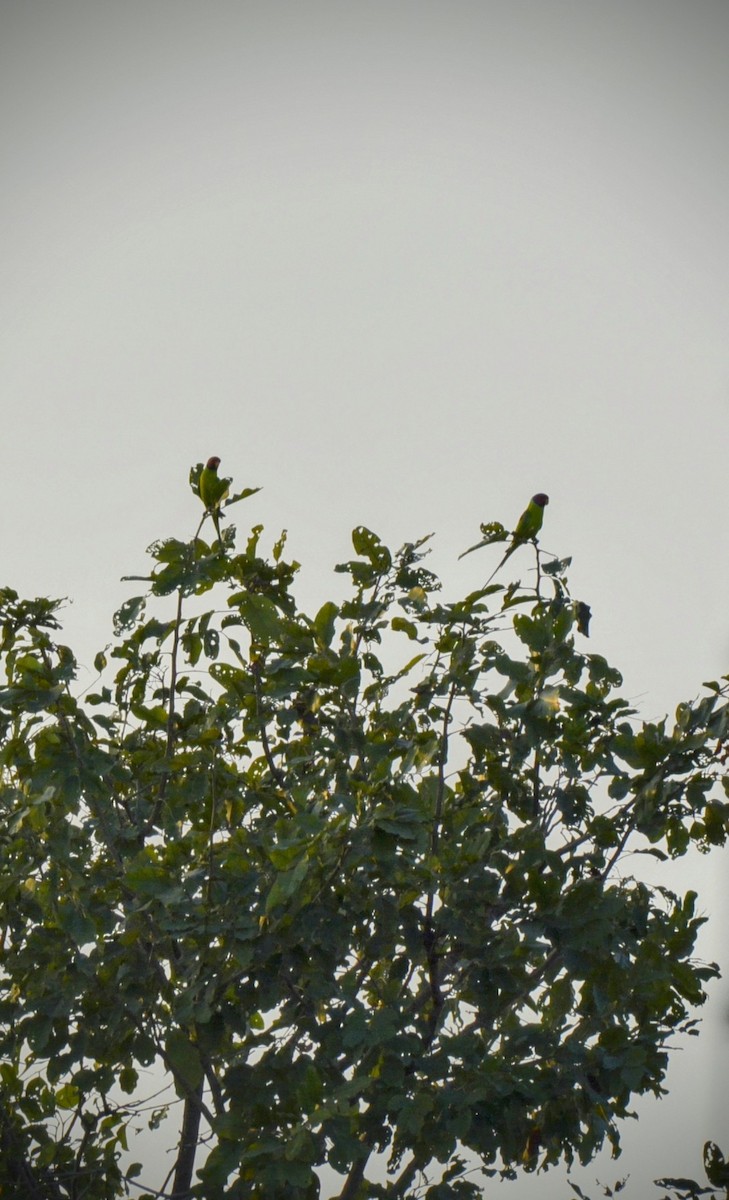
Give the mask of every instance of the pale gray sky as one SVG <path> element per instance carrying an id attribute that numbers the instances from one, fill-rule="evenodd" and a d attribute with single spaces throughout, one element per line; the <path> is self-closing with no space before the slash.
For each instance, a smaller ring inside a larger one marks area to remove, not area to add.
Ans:
<path id="1" fill-rule="evenodd" d="M 729 137 L 729 4 L 724 0 L 448 0 L 443 2 L 223 0 L 23 0 L 0 14 L 0 129 L 3 286 L 0 307 L 2 401 L 8 440 L 2 526 L 5 580 L 22 592 L 70 595 L 67 636 L 87 664 L 109 635 L 111 612 L 129 589 L 118 577 L 145 568 L 144 547 L 157 536 L 190 536 L 199 514 L 186 482 L 189 465 L 216 452 L 239 485 L 264 485 L 237 520 L 290 528 L 291 552 L 303 561 L 302 599 L 319 604 L 335 586 L 329 567 L 347 554 L 349 529 L 364 522 L 393 544 L 436 530 L 435 564 L 453 589 L 481 583 L 485 557 L 455 561 L 485 519 L 512 522 L 534 490 L 551 494 L 543 544 L 574 557 L 573 586 L 594 607 L 593 645 L 624 670 L 627 690 L 648 718 L 659 715 L 729 668 L 726 435 L 729 394 Z M 717 1137 L 706 1100 L 669 1104 L 630 1132 L 620 1167 L 639 1177 L 638 1149 L 652 1143 L 655 1172 L 691 1173 L 703 1137 Z M 567 1189 L 548 1180 L 513 1186 L 505 1195 L 563 1198 Z M 716 1045 L 681 1078 L 709 1081 Z M 721 870 L 701 859 L 691 870 L 701 878 Z M 716 888 L 705 900 L 709 912 L 721 908 Z M 723 954 L 718 929 L 706 953 Z"/>

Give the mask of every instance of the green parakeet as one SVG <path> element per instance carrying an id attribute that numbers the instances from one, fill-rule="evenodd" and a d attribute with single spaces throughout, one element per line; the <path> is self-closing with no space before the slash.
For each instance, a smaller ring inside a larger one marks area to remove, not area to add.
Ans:
<path id="1" fill-rule="evenodd" d="M 219 520 L 220 506 L 229 493 L 229 480 L 218 478 L 218 469 L 221 459 L 216 456 L 209 458 L 199 477 L 199 494 L 207 512 L 212 516 L 218 539 L 222 543 Z"/>
<path id="2" fill-rule="evenodd" d="M 542 527 L 544 515 L 544 509 L 549 502 L 549 497 L 543 493 L 538 493 L 533 496 L 525 510 L 520 517 L 513 532 L 509 546 L 501 560 L 486 582 L 487 585 L 503 566 L 508 559 L 519 547 L 527 542 L 535 540 Z M 485 545 L 491 544 L 491 539 L 487 539 L 471 547 L 460 556 L 461 558 Z"/>
<path id="3" fill-rule="evenodd" d="M 534 539 L 542 527 L 544 515 L 544 509 L 549 502 L 549 497 L 543 493 L 537 493 L 530 501 L 527 507 L 520 517 L 513 534 L 513 541 L 508 553 L 512 553 L 518 544 Z"/>

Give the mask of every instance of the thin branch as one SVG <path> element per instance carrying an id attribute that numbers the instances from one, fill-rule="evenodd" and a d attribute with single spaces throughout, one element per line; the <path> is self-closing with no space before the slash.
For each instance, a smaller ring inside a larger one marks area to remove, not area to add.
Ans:
<path id="1" fill-rule="evenodd" d="M 427 1042 L 427 1046 L 431 1045 L 434 1039 L 444 1002 L 440 984 L 439 958 L 437 949 L 438 937 L 434 919 L 434 909 L 435 887 L 431 885 L 428 895 L 423 927 L 423 941 L 427 962 L 431 1004 Z M 457 686 L 456 680 L 452 679 L 443 718 L 440 749 L 438 760 L 437 789 L 431 836 L 431 854 L 434 860 L 438 852 L 445 788 L 445 772 L 448 755 L 448 729 Z"/>
<path id="2" fill-rule="evenodd" d="M 500 1017 L 513 1008 L 519 1005 L 533 990 L 536 985 L 553 965 L 562 959 L 562 951 L 554 947 L 547 955 L 545 959 L 528 974 L 526 982 L 516 995 L 507 998 L 501 1009 L 496 1015 Z M 473 1020 L 463 1027 L 462 1031 L 464 1035 L 484 1027 L 483 1019 L 478 1014 Z"/>
<path id="3" fill-rule="evenodd" d="M 615 864 L 622 855 L 629 838 L 635 830 L 634 826 L 629 824 L 626 828 L 613 854 L 608 861 L 605 867 L 599 876 L 600 880 L 604 882 Z"/>
<path id="4" fill-rule="evenodd" d="M 214 842 L 215 824 L 217 801 L 215 781 L 215 769 L 217 761 L 217 749 L 214 753 L 210 776 L 210 797 L 211 809 L 208 833 L 208 852 L 207 875 L 205 892 L 204 933 L 204 942 L 208 941 L 209 918 L 212 899 L 215 847 Z"/>
<path id="5" fill-rule="evenodd" d="M 432 833 L 431 838 L 431 855 L 437 855 L 445 789 L 445 772 L 448 756 L 448 729 L 457 688 L 456 680 L 454 679 L 451 684 L 443 717 L 441 737 L 441 743 L 438 760 L 437 790 Z"/>
<path id="6" fill-rule="evenodd" d="M 280 788 L 285 789 L 285 777 L 276 764 L 272 754 L 263 715 L 263 709 L 261 687 L 261 672 L 263 663 L 261 657 L 256 657 L 251 663 L 251 673 L 253 678 L 256 703 L 256 709 L 262 746 L 267 765 L 274 781 Z"/>
<path id="7" fill-rule="evenodd" d="M 184 591 L 181 586 L 178 591 L 177 607 L 174 625 L 173 643 L 171 653 L 170 680 L 166 729 L 165 762 L 170 765 L 173 756 L 175 732 L 175 708 L 178 660 Z M 154 808 L 151 823 L 151 827 L 159 822 L 171 772 L 168 765 L 162 775 L 157 799 Z"/>
<path id="8" fill-rule="evenodd" d="M 541 760 L 540 753 L 540 747 L 536 746 L 534 754 L 534 759 L 532 771 L 533 781 L 533 816 L 535 820 L 539 815 L 539 807 L 541 780 L 540 775 Z"/>
<path id="9" fill-rule="evenodd" d="M 176 1070 L 166 1051 L 164 1046 L 155 1035 L 152 1039 L 156 1049 L 167 1069 L 174 1079 L 180 1091 L 185 1096 L 185 1107 L 189 1105 L 196 1109 L 200 1116 L 204 1116 L 211 1126 L 214 1122 L 214 1116 L 204 1101 L 202 1085 L 193 1089 L 188 1086 Z M 133 1016 L 131 1018 L 138 1030 L 143 1031 L 150 1037 L 149 1027 L 145 1025 L 139 1017 Z"/>
<path id="10" fill-rule="evenodd" d="M 541 553 L 536 537 L 533 541 L 535 551 L 536 563 L 536 576 L 537 574 L 535 589 L 535 593 L 538 599 L 541 600 L 541 595 L 540 590 L 542 578 L 541 567 Z"/>
<path id="11" fill-rule="evenodd" d="M 204 1073 L 209 1085 L 216 1115 L 221 1116 L 225 1110 L 222 1087 L 211 1062 L 205 1057 L 203 1060 Z"/>

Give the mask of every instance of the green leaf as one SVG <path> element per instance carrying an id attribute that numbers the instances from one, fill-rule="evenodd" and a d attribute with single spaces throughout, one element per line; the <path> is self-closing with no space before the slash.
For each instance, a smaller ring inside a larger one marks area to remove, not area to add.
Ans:
<path id="1" fill-rule="evenodd" d="M 137 1071 L 132 1067 L 127 1065 L 122 1067 L 119 1073 L 118 1079 L 119 1085 L 122 1091 L 127 1094 L 132 1094 L 135 1090 L 137 1086 L 139 1077 Z"/>
<path id="2" fill-rule="evenodd" d="M 199 660 L 203 649 L 203 640 L 199 633 L 193 629 L 185 632 L 182 636 L 181 640 L 191 666 L 195 666 Z"/>
<path id="3" fill-rule="evenodd" d="M 114 632 L 116 636 L 120 636 L 124 632 L 132 628 L 137 622 L 145 610 L 146 596 L 136 596 L 124 602 L 120 608 L 114 613 Z"/>
<path id="4" fill-rule="evenodd" d="M 224 662 L 217 662 L 210 665 L 210 674 L 213 679 L 228 691 L 233 692 L 238 699 L 245 700 L 254 694 L 253 677 L 249 668 L 238 667 Z"/>
<path id="5" fill-rule="evenodd" d="M 358 526 L 352 532 L 352 543 L 357 554 L 368 559 L 372 566 L 379 572 L 388 571 L 392 564 L 391 552 L 382 544 L 380 538 L 364 526 Z"/>
<path id="6" fill-rule="evenodd" d="M 722 1152 L 716 1143 L 707 1140 L 703 1149 L 703 1158 L 705 1171 L 710 1182 L 716 1187 L 729 1188 L 729 1167 Z"/>
<path id="7" fill-rule="evenodd" d="M 321 644 L 326 647 L 330 647 L 335 631 L 335 623 L 339 613 L 337 605 L 330 601 L 324 604 L 318 611 L 314 620 L 314 628 L 318 639 Z"/>
<path id="8" fill-rule="evenodd" d="M 278 874 L 267 896 L 265 907 L 265 911 L 268 915 L 277 907 L 286 903 L 298 890 L 308 873 L 310 864 L 307 858 L 303 857 L 299 863 L 291 869 Z"/>
<path id="9" fill-rule="evenodd" d="M 71 902 L 62 899 L 58 907 L 58 917 L 60 926 L 72 939 L 80 947 L 96 941 L 96 927 L 92 919 Z"/>
<path id="10" fill-rule="evenodd" d="M 415 623 L 400 616 L 395 616 L 390 622 L 392 630 L 405 632 L 410 640 L 418 640 L 418 629 Z"/>
<path id="11" fill-rule="evenodd" d="M 206 629 L 203 636 L 204 649 L 207 659 L 216 659 L 220 651 L 220 637 L 217 629 Z"/>
<path id="12" fill-rule="evenodd" d="M 168 710 L 162 705 L 157 705 L 153 708 L 142 704 L 133 704 L 132 709 L 135 716 L 145 724 L 160 729 L 166 728 L 169 717 Z"/>
<path id="13" fill-rule="evenodd" d="M 61 1109 L 73 1109 L 78 1106 L 80 1098 L 80 1093 L 78 1087 L 71 1083 L 67 1083 L 57 1090 L 55 1096 L 56 1102 Z"/>
<path id="14" fill-rule="evenodd" d="M 287 538 L 287 530 L 283 529 L 279 538 L 273 547 L 272 554 L 273 558 L 276 563 L 280 561 Z"/>
<path id="15" fill-rule="evenodd" d="M 707 1194 L 707 1189 L 703 1188 L 697 1181 L 683 1177 L 666 1177 L 655 1181 L 656 1186 L 663 1188 L 669 1188 L 678 1192 L 684 1193 L 684 1196 L 676 1199 L 678 1200 L 699 1200 L 700 1197 Z M 668 1198 L 663 1198 L 663 1200 L 668 1200 Z"/>
<path id="16" fill-rule="evenodd" d="M 243 500 L 257 493 L 261 490 L 261 486 L 252 488 L 251 487 L 245 488 L 240 491 L 228 496 L 224 501 L 222 507 L 226 508 Z"/>
<path id="17" fill-rule="evenodd" d="M 274 602 L 266 596 L 248 592 L 237 592 L 229 598 L 228 605 L 236 608 L 254 639 L 258 642 L 265 644 L 278 641 L 284 636 L 285 621 Z"/>
<path id="18" fill-rule="evenodd" d="M 245 554 L 247 558 L 252 559 L 256 557 L 260 536 L 263 530 L 263 525 L 258 524 L 253 526 L 247 544 Z"/>
<path id="19" fill-rule="evenodd" d="M 145 851 L 129 864 L 125 874 L 125 884 L 131 891 L 140 896 L 154 898 L 162 898 L 172 889 L 177 887 L 176 881 L 172 879 L 164 863 L 153 861 L 151 857 L 151 851 Z"/>
<path id="20" fill-rule="evenodd" d="M 199 1052 L 186 1033 L 182 1030 L 173 1028 L 168 1034 L 165 1045 L 166 1058 L 174 1073 L 175 1079 L 178 1084 L 178 1093 L 184 1096 L 188 1090 L 196 1089 L 203 1077 L 203 1068 Z"/>

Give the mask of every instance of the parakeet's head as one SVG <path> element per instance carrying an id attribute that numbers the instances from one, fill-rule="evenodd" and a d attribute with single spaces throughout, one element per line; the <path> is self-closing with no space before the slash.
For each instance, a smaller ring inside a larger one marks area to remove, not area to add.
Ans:
<path id="1" fill-rule="evenodd" d="M 208 459 L 206 466 L 207 470 L 217 471 L 220 464 L 221 459 L 217 456 L 213 456 Z"/>
<path id="2" fill-rule="evenodd" d="M 544 508 L 549 502 L 549 496 L 543 493 L 538 493 L 532 497 L 532 502 L 542 508 Z"/>

